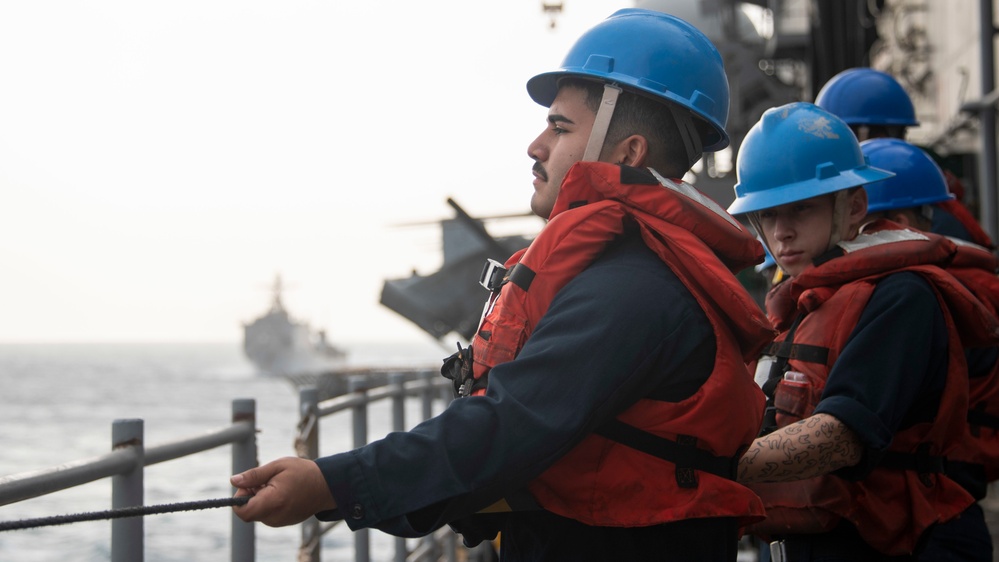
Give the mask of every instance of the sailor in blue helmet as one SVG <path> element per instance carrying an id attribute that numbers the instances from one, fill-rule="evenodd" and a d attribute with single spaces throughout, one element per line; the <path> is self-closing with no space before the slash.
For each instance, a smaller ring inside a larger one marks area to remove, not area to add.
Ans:
<path id="1" fill-rule="evenodd" d="M 948 190 L 944 174 L 931 157 L 918 147 L 895 138 L 876 138 L 861 143 L 861 149 L 871 165 L 893 172 L 895 176 L 884 181 L 867 185 L 868 203 L 867 222 L 886 219 L 915 230 L 930 232 L 936 204 L 955 198 Z M 966 352 L 969 382 L 968 420 L 970 428 L 965 445 L 948 457 L 948 473 L 977 500 L 985 499 L 988 482 L 999 478 L 999 355 L 996 346 L 981 348 L 969 348 Z M 929 532 L 919 556 L 921 561 L 952 560 L 992 562 L 993 545 L 981 506 L 975 502 L 958 517 L 935 525 Z M 956 239 L 958 252 L 945 268 L 987 306 L 994 316 L 999 307 L 999 259 L 987 248 Z"/>
<path id="2" fill-rule="evenodd" d="M 857 67 L 842 71 L 829 80 L 818 92 L 815 104 L 839 117 L 847 123 L 860 141 L 878 138 L 893 138 L 905 140 L 908 128 L 919 125 L 912 100 L 899 82 L 889 74 L 871 68 Z M 964 193 L 963 183 L 950 170 L 943 170 L 949 190 L 958 197 L 937 202 L 931 228 L 933 232 L 966 240 L 993 249 L 994 243 L 960 199 Z"/>
<path id="3" fill-rule="evenodd" d="M 446 360 L 441 373 L 453 381 L 457 399 L 441 414 L 406 433 L 396 433 L 353 451 L 313 460 L 284 458 L 232 478 L 240 496 L 253 496 L 236 514 L 243 518 L 282 526 L 310 517 L 345 521 L 351 529 L 376 528 L 400 536 L 422 536 L 448 524 L 471 546 L 500 534 L 502 560 L 622 560 L 735 561 L 740 528 L 764 517 L 759 497 L 735 480 L 734 463 L 756 435 L 763 412 L 763 395 L 745 364 L 773 338 L 773 328 L 734 274 L 763 260 L 763 247 L 740 223 L 681 179 L 703 152 L 725 148 L 729 92 L 720 54 L 701 32 L 678 18 L 656 11 L 623 8 L 581 36 L 558 69 L 529 79 L 527 93 L 548 110 L 543 131 L 527 146 L 535 174 L 531 210 L 549 221 L 527 249 L 484 270 L 483 283 L 492 293 L 472 344 Z M 497 108 L 483 107 L 480 117 L 497 116 L 481 128 L 503 127 Z"/>
<path id="4" fill-rule="evenodd" d="M 756 363 L 756 378 L 768 398 L 762 432 L 739 461 L 739 478 L 759 494 L 767 510 L 767 520 L 750 526 L 747 531 L 771 542 L 771 553 L 784 561 L 830 561 L 915 560 L 931 527 L 960 516 L 975 500 L 946 470 L 948 457 L 958 450 L 967 431 L 968 380 L 962 337 L 974 335 L 980 344 L 995 344 L 999 326 L 980 302 L 943 269 L 956 252 L 955 244 L 943 237 L 920 233 L 887 221 L 866 224 L 868 204 L 865 188 L 892 177 L 892 173 L 868 164 L 854 135 L 841 119 L 812 104 L 799 102 L 769 109 L 747 135 L 738 153 L 736 195 L 729 212 L 747 217 L 788 277 L 767 295 L 765 310 L 780 333 Z"/>
<path id="5" fill-rule="evenodd" d="M 840 118 L 853 130 L 860 141 L 881 137 L 904 138 L 907 128 L 918 126 L 914 105 L 903 87 L 889 74 L 874 69 L 857 67 L 842 71 L 829 80 L 820 90 L 816 97 L 815 104 Z"/>
<path id="6" fill-rule="evenodd" d="M 864 141 L 860 144 L 862 152 L 871 164 L 893 172 L 895 176 L 884 181 L 872 184 L 866 187 L 868 198 L 868 221 L 880 218 L 886 218 L 903 225 L 924 231 L 931 231 L 932 219 L 935 213 L 934 204 L 955 199 L 947 189 L 946 181 L 940 167 L 921 149 L 901 139 L 882 137 Z"/>

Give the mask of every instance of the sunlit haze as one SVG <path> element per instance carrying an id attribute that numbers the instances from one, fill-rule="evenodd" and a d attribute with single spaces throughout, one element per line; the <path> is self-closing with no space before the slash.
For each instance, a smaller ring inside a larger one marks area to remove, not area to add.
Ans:
<path id="1" fill-rule="evenodd" d="M 529 100 L 524 84 L 533 74 L 557 68 L 570 44 L 583 31 L 629 1 L 567 0 L 552 29 L 540 1 L 476 2 L 467 0 L 315 1 L 238 0 L 153 2 L 99 1 L 6 2 L 0 5 L 0 305 L 0 342 L 237 342 L 243 325 L 268 309 L 272 279 L 279 273 L 287 286 L 283 301 L 293 317 L 325 330 L 333 342 L 431 340 L 422 331 L 378 303 L 383 279 L 432 272 L 440 265 L 439 230 L 434 226 L 397 226 L 453 216 L 448 196 L 474 216 L 526 212 L 533 187 L 526 147 L 545 124 L 546 110 Z M 533 218 L 518 227 L 537 229 L 541 221 Z"/>

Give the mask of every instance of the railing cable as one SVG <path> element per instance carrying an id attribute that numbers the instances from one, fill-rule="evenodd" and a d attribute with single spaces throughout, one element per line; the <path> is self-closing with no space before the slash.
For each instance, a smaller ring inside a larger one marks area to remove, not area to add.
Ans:
<path id="1" fill-rule="evenodd" d="M 134 506 L 95 512 L 88 512 L 37 518 L 6 521 L 0 522 L 0 531 L 18 530 L 80 522 L 123 518 L 186 511 L 245 505 L 249 500 L 250 496 L 233 497 L 166 504 L 142 506 Z"/>

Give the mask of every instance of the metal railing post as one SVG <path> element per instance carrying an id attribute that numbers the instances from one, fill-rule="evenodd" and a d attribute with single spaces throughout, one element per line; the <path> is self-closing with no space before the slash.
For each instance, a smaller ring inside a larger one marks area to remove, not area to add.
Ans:
<path id="1" fill-rule="evenodd" d="M 253 429 L 245 439 L 234 441 L 231 448 L 231 462 L 232 474 L 237 474 L 254 467 L 258 465 L 256 433 L 256 418 L 255 399 L 234 399 L 232 403 L 232 424 L 249 421 Z M 232 512 L 231 517 L 231 562 L 251 562 L 255 560 L 255 528 L 253 522 L 244 522 Z"/>
<path id="2" fill-rule="evenodd" d="M 401 432 L 405 430 L 405 402 L 406 398 L 405 387 L 406 375 L 403 373 L 389 373 L 388 382 L 393 389 L 392 402 L 392 431 Z M 395 537 L 394 541 L 395 551 L 395 562 L 406 562 L 408 553 L 407 550 L 406 539 L 402 537 Z"/>
<path id="3" fill-rule="evenodd" d="M 421 377 L 426 381 L 427 385 L 422 395 L 422 419 L 427 420 L 431 418 L 433 413 L 433 403 L 435 391 L 432 385 L 434 373 L 428 371 L 421 374 Z"/>
<path id="4" fill-rule="evenodd" d="M 318 389 L 313 387 L 302 387 L 299 392 L 300 409 L 299 413 L 302 421 L 297 449 L 301 458 L 316 459 L 319 455 L 318 395 Z M 310 517 L 301 524 L 301 545 L 298 558 L 298 562 L 320 562 L 321 556 L 321 550 L 320 521 L 314 517 Z"/>
<path id="5" fill-rule="evenodd" d="M 367 400 L 361 400 L 359 404 L 352 408 L 353 448 L 361 447 L 367 444 Z M 370 554 L 369 533 L 368 529 L 355 530 L 355 562 L 369 562 Z M 367 384 L 366 377 L 354 375 L 348 379 L 348 392 L 354 394 L 367 395 L 366 388 Z"/>
<path id="6" fill-rule="evenodd" d="M 438 395 L 442 403 L 446 407 L 454 398 L 454 391 L 452 387 L 446 385 L 441 387 Z"/>
<path id="7" fill-rule="evenodd" d="M 392 401 L 392 430 L 398 432 L 405 431 L 405 385 L 406 377 L 404 373 L 390 373 L 388 377 L 388 384 L 393 388 Z"/>
<path id="8" fill-rule="evenodd" d="M 144 485 L 143 481 L 144 469 L 143 419 L 119 419 L 112 422 L 112 450 L 128 447 L 136 452 L 135 461 L 129 470 L 112 476 L 112 509 L 140 506 L 144 503 Z M 142 562 L 144 555 L 143 532 L 144 534 L 143 517 L 113 518 L 111 532 L 111 562 Z"/>

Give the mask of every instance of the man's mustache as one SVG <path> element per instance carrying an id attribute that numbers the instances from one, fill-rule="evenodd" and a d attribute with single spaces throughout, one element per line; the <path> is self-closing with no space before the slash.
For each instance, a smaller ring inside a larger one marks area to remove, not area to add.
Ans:
<path id="1" fill-rule="evenodd" d="M 537 174 L 545 181 L 549 179 L 546 171 L 542 165 L 539 161 L 535 161 L 535 163 L 532 169 Z"/>

